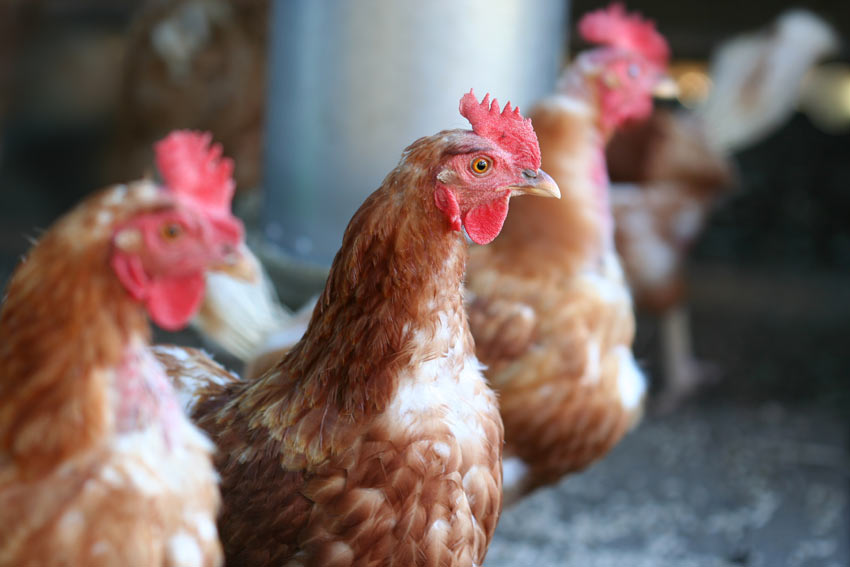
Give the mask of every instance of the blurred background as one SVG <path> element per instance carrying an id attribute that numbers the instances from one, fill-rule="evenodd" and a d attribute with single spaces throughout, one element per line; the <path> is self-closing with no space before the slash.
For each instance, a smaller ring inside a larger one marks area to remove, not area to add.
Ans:
<path id="1" fill-rule="evenodd" d="M 700 108 L 721 81 L 712 73 L 711 58 L 726 40 L 746 34 L 763 40 L 764 69 L 804 48 L 808 35 L 778 41 L 783 29 L 779 16 L 794 7 L 808 10 L 828 26 L 833 40 L 790 82 L 749 106 L 740 84 L 742 122 L 777 100 L 787 100 L 787 111 L 756 134 L 735 141 L 724 160 L 733 181 L 702 195 L 705 226 L 687 255 L 678 308 L 689 313 L 690 350 L 708 380 L 663 412 L 655 411 L 602 462 L 505 512 L 487 561 L 490 566 L 850 566 L 850 50 L 850 3 L 843 1 L 680 2 L 643 0 L 626 4 L 654 20 L 671 45 L 679 96 L 657 102 L 662 111 L 686 112 Z M 263 0 L 5 0 L 0 6 L 0 282 L 3 286 L 32 238 L 91 190 L 151 173 L 151 143 L 178 126 L 209 130 L 236 161 L 237 211 L 249 226 L 251 242 L 269 267 L 282 298 L 294 308 L 319 289 L 349 216 L 396 162 L 404 146 L 418 136 L 464 124 L 455 109 L 463 91 L 493 92 L 526 108 L 554 87 L 560 69 L 582 45 L 571 32 L 578 15 L 608 3 L 590 0 L 402 3 L 390 2 L 270 2 Z M 665 316 L 651 302 L 641 303 L 635 352 L 657 385 L 665 371 Z M 610 156 L 614 182 L 642 182 L 641 175 Z M 198 342 L 186 332 L 176 340 Z"/>

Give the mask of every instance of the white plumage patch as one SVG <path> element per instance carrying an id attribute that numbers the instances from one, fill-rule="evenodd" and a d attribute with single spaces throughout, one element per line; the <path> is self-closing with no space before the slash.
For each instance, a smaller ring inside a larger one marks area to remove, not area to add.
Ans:
<path id="1" fill-rule="evenodd" d="M 484 440 L 485 433 L 479 421 L 480 415 L 488 411 L 494 403 L 491 395 L 486 392 L 478 361 L 473 355 L 462 361 L 460 371 L 457 375 L 440 360 L 429 361 L 422 364 L 415 378 L 406 381 L 400 386 L 388 411 L 397 416 L 405 428 L 415 429 L 420 419 L 436 410 L 441 414 L 441 421 L 447 425 L 453 436 L 459 442 L 470 440 Z"/>
<path id="2" fill-rule="evenodd" d="M 112 222 L 114 216 L 109 212 L 104 210 L 100 210 L 96 216 L 96 220 L 97 224 L 102 225 L 106 225 Z"/>
<path id="3" fill-rule="evenodd" d="M 209 515 L 201 512 L 192 512 L 187 514 L 187 525 L 194 525 L 194 526 L 198 535 L 202 540 L 211 541 L 215 539 L 217 535 L 217 530 L 215 525 Z"/>
<path id="4" fill-rule="evenodd" d="M 580 98 L 574 96 L 560 95 L 561 94 L 549 97 L 543 100 L 540 104 L 545 108 L 550 108 L 554 110 L 562 111 L 571 114 L 587 117 L 591 115 L 591 108 L 585 101 Z"/>
<path id="5" fill-rule="evenodd" d="M 599 258 L 602 264 L 601 268 L 594 266 L 581 273 L 581 280 L 587 285 L 591 286 L 598 297 L 607 303 L 614 304 L 622 302 L 631 302 L 630 292 L 626 284 L 623 270 L 618 257 L 616 253 L 610 252 Z"/>
<path id="6" fill-rule="evenodd" d="M 194 567 L 202 564 L 203 560 L 202 552 L 197 542 L 192 536 L 185 532 L 181 532 L 169 538 L 167 546 L 167 555 L 171 565 L 183 567 Z"/>
<path id="7" fill-rule="evenodd" d="M 631 349 L 625 346 L 618 346 L 616 350 L 619 360 L 619 371 L 617 377 L 617 385 L 621 403 L 628 411 L 637 408 L 642 402 L 646 392 L 646 379 L 642 371 L 638 366 L 635 360 Z"/>
<path id="8" fill-rule="evenodd" d="M 517 457 L 508 457 L 503 460 L 503 486 L 504 492 L 508 492 L 517 487 L 521 487 L 529 470 L 529 468 L 523 460 Z"/>
<path id="9" fill-rule="evenodd" d="M 628 243 L 630 255 L 636 258 L 636 277 L 645 284 L 657 284 L 669 278 L 675 267 L 676 256 L 666 241 L 664 241 L 656 231 L 650 213 L 644 210 L 633 210 L 621 217 L 622 230 L 630 236 Z"/>
<path id="10" fill-rule="evenodd" d="M 495 399 L 486 384 L 481 370 L 482 366 L 474 355 L 464 352 L 464 341 L 457 322 L 449 320 L 449 314 L 441 312 L 433 334 L 426 329 L 417 331 L 414 336 L 414 341 L 417 345 L 416 352 L 421 354 L 422 360 L 413 366 L 411 373 L 400 377 L 398 390 L 388 410 L 405 428 L 416 429 L 420 420 L 433 418 L 435 410 L 439 415 L 440 421 L 447 426 L 456 440 L 461 443 L 470 440 L 484 440 L 485 433 L 479 419 L 494 407 Z M 435 355 L 427 350 L 434 345 L 449 344 L 446 352 Z"/>
<path id="11" fill-rule="evenodd" d="M 582 383 L 592 384 L 598 382 L 601 377 L 601 351 L 599 342 L 595 340 L 588 340 L 587 345 L 586 363 L 584 373 L 582 377 Z"/>
<path id="12" fill-rule="evenodd" d="M 187 416 L 191 414 L 197 401 L 195 394 L 199 389 L 206 388 L 211 384 L 224 385 L 231 381 L 227 375 L 210 372 L 197 364 L 190 354 L 180 346 L 172 345 L 157 345 L 152 349 L 156 352 L 170 356 L 181 363 L 183 367 L 178 380 L 171 381 L 178 403 Z M 214 363 L 212 357 L 204 351 L 201 351 Z"/>
<path id="13" fill-rule="evenodd" d="M 117 205 L 121 203 L 126 196 L 128 189 L 126 185 L 121 184 L 113 187 L 106 195 L 103 202 L 107 205 Z"/>

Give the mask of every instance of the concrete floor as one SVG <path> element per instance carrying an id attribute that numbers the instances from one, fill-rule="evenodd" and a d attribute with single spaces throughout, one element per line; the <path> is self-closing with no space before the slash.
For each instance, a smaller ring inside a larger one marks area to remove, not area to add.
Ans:
<path id="1" fill-rule="evenodd" d="M 848 512 L 847 493 L 850 462 L 847 452 L 846 422 L 815 407 L 791 407 L 778 403 L 740 406 L 712 403 L 696 405 L 664 418 L 649 418 L 605 459 L 586 472 L 563 480 L 559 485 L 541 490 L 504 512 L 486 563 L 490 567 L 836 567 L 848 565 Z"/>

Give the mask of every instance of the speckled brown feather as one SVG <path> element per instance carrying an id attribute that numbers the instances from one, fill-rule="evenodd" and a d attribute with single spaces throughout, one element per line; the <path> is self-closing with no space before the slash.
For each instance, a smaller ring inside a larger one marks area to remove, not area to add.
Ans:
<path id="1" fill-rule="evenodd" d="M 539 104 L 530 114 L 540 143 L 544 168 L 561 187 L 562 200 L 524 199 L 513 204 L 501 236 L 489 247 L 472 248 L 467 274 L 471 326 L 479 357 L 488 368 L 485 373 L 499 397 L 506 438 L 505 456 L 520 457 L 529 470 L 517 490 L 523 492 L 583 468 L 605 454 L 639 418 L 641 407 L 627 408 L 622 405 L 618 382 L 621 365 L 630 357 L 635 325 L 630 297 L 611 243 L 606 202 L 600 202 L 598 188 L 602 147 L 591 108 L 555 95 Z"/>
<path id="2" fill-rule="evenodd" d="M 118 407 L 127 402 L 114 382 L 116 370 L 134 344 L 141 349 L 150 336 L 144 310 L 123 290 L 108 263 L 112 227 L 140 210 L 165 206 L 150 183 L 141 182 L 99 193 L 57 222 L 40 240 L 12 276 L 0 319 L 0 565 L 187 565 L 187 556 L 195 565 L 212 566 L 220 564 L 222 557 L 213 522 L 219 501 L 209 442 L 181 414 L 169 425 L 167 439 L 157 425 L 138 428 L 121 420 Z M 143 425 L 150 416 L 143 407 L 136 415 Z"/>
<path id="3" fill-rule="evenodd" d="M 433 190 L 437 164 L 459 132 L 445 132 L 415 142 L 379 190 L 369 197 L 351 221 L 305 335 L 274 368 L 258 379 L 216 387 L 218 391 L 199 401 L 193 416 L 216 440 L 224 503 L 220 527 L 229 565 L 390 566 L 464 566 L 482 563 L 501 508 L 501 464 L 502 427 L 494 396 L 479 373 L 462 304 L 461 283 L 467 254 L 465 243 L 434 205 Z M 453 388 L 463 392 L 464 398 L 447 392 Z M 469 416 L 466 422 L 458 423 L 459 412 Z"/>
<path id="4" fill-rule="evenodd" d="M 208 396 L 217 393 L 220 386 L 239 381 L 239 377 L 225 368 L 217 362 L 208 354 L 200 349 L 168 344 L 159 344 L 151 347 L 151 352 L 162 365 L 180 401 L 184 411 L 188 414 L 192 413 L 197 402 L 204 399 Z"/>

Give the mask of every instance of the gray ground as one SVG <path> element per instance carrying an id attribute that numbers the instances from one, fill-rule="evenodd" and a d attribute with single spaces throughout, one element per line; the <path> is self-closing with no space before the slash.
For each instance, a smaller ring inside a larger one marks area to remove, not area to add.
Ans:
<path id="1" fill-rule="evenodd" d="M 565 479 L 559 485 L 539 491 L 504 512 L 487 560 L 488 567 L 562 566 L 599 567 L 836 567 L 848 564 L 847 490 L 849 466 L 844 422 L 813 408 L 790 409 L 775 402 L 754 407 L 705 404 L 662 418 L 650 418 L 605 459 L 585 473 Z"/>

